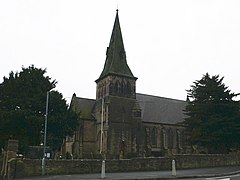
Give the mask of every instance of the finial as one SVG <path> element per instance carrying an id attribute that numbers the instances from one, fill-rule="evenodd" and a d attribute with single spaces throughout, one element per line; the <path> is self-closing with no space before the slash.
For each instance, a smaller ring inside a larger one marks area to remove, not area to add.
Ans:
<path id="1" fill-rule="evenodd" d="M 118 11 L 118 7 L 116 10 L 117 14 L 119 10 Z"/>
<path id="2" fill-rule="evenodd" d="M 117 10 L 116 10 L 118 13 L 118 0 L 116 0 L 117 2 L 116 1 L 117 5 Z"/>

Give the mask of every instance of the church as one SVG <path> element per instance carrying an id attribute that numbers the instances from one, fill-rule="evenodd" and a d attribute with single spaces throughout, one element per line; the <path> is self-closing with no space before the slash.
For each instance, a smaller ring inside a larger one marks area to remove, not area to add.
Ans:
<path id="1" fill-rule="evenodd" d="M 138 157 L 162 156 L 166 155 L 187 153 L 186 138 L 184 132 L 185 127 L 182 123 L 185 117 L 184 110 L 186 105 L 186 101 L 154 96 L 145 94 L 136 93 L 136 83 L 138 78 L 134 76 L 130 68 L 127 63 L 126 55 L 119 20 L 118 9 L 117 11 L 109 45 L 107 48 L 105 64 L 101 74 L 96 80 L 96 99 L 88 99 L 79 97 L 74 93 L 72 97 L 70 107 L 78 114 L 79 122 L 77 129 L 73 137 L 68 137 L 64 140 L 63 153 L 68 153 L 72 154 L 73 158 L 98 158 L 103 157 L 109 159 L 120 159 Z"/>

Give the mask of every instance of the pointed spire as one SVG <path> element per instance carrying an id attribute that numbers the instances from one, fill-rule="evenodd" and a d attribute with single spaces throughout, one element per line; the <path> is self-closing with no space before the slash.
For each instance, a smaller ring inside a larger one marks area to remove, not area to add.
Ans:
<path id="1" fill-rule="evenodd" d="M 114 74 L 117 75 L 130 77 L 135 78 L 132 73 L 128 65 L 126 60 L 126 56 L 124 47 L 122 35 L 120 26 L 118 12 L 118 8 L 116 11 L 116 15 L 114 24 L 110 41 L 109 46 L 107 49 L 106 55 L 106 59 L 105 63 L 104 68 L 98 80 L 95 81 L 97 82 L 101 79 L 110 74 Z"/>

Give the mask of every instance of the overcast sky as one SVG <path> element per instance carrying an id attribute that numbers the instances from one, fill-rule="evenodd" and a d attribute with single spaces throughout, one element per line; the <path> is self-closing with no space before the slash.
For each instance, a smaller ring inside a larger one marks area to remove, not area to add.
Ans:
<path id="1" fill-rule="evenodd" d="M 201 79 L 203 74 L 207 72 L 211 75 L 217 75 L 224 76 L 224 83 L 235 93 L 240 92 L 240 0 L 234 0 L 105 0 L 0 0 L 0 84 L 3 80 L 3 76 L 8 76 L 10 71 L 20 71 L 22 66 L 27 67 L 32 64 L 39 68 L 47 68 L 47 75 L 58 81 L 57 88 L 69 102 L 73 93 L 80 97 L 95 99 L 96 85 L 94 81 L 99 77 L 105 62 L 106 49 L 109 43 L 117 8 L 119 9 L 119 16 L 128 64 L 137 80 L 137 92 L 164 97 L 186 100 L 186 89 L 189 89 L 193 81 Z"/>

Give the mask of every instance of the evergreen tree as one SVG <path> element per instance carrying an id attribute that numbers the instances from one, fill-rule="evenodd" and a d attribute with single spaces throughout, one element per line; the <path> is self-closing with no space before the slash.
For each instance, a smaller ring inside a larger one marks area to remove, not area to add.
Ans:
<path id="1" fill-rule="evenodd" d="M 77 117 L 75 113 L 68 109 L 65 99 L 63 99 L 62 94 L 53 90 L 56 85 L 56 81 L 47 76 L 45 76 L 46 70 L 36 68 L 32 65 L 27 68 L 22 68 L 21 73 L 10 73 L 8 78 L 4 76 L 3 82 L 0 86 L 0 147 L 3 147 L 6 142 L 9 138 L 18 139 L 20 143 L 20 151 L 24 153 L 29 145 L 40 145 L 43 141 L 43 137 L 41 133 L 44 129 L 45 114 L 46 108 L 46 95 L 48 91 L 50 91 L 49 96 L 48 126 L 47 133 L 47 145 L 51 146 L 55 150 L 60 148 L 63 138 L 67 135 L 71 135 L 75 129 L 77 124 Z"/>
<path id="2" fill-rule="evenodd" d="M 185 123 L 187 127 L 186 131 L 189 138 L 189 142 L 193 145 L 199 145 L 208 149 L 209 153 L 224 153 L 228 152 L 231 148 L 239 148 L 240 142 L 239 135 L 240 137 L 240 129 L 239 102 L 233 100 L 238 94 L 233 93 L 227 88 L 223 82 L 224 77 L 220 78 L 219 75 L 211 76 L 208 73 L 203 76 L 201 80 L 195 81 L 190 90 L 187 90 L 188 94 L 188 104 L 186 107 L 185 112 L 187 116 Z"/>

